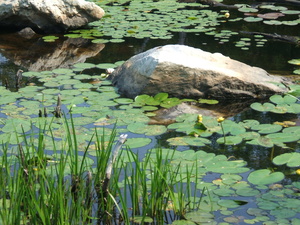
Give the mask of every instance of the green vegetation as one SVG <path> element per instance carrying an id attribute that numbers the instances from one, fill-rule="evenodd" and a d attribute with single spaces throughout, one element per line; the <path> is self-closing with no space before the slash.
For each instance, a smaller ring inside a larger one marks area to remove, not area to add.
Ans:
<path id="1" fill-rule="evenodd" d="M 169 97 L 167 93 L 160 93 L 154 96 L 142 95 L 132 99 L 122 97 L 106 78 L 108 74 L 101 74 L 103 70 L 121 65 L 125 61 L 96 63 L 76 63 L 72 68 L 61 68 L 50 71 L 30 72 L 23 73 L 23 81 L 32 81 L 44 85 L 20 87 L 16 93 L 0 86 L 0 139 L 1 143 L 0 204 L 0 224 L 140 224 L 220 224 L 224 225 L 237 223 L 254 224 L 299 224 L 300 184 L 297 180 L 300 173 L 300 155 L 298 151 L 300 142 L 299 125 L 285 118 L 300 114 L 299 101 L 299 85 L 291 85 L 289 95 L 273 95 L 268 103 L 254 102 L 250 109 L 260 116 L 255 119 L 249 118 L 227 119 L 195 114 L 183 114 L 177 117 L 175 123 L 168 125 L 150 125 L 150 120 L 160 108 L 170 108 L 183 102 L 192 102 L 196 104 L 219 104 L 213 99 L 181 99 Z M 197 3 L 179 3 L 174 0 L 155 1 L 151 0 L 137 1 L 106 1 L 96 1 L 107 12 L 103 19 L 90 24 L 90 29 L 76 30 L 64 36 L 72 38 L 86 38 L 95 43 L 122 43 L 127 38 L 171 39 L 176 32 L 191 32 L 211 36 L 220 43 L 233 42 L 236 47 L 245 50 L 255 47 L 264 47 L 268 41 L 270 34 L 258 32 L 250 36 L 235 29 L 229 30 L 223 24 L 237 24 L 247 31 L 254 23 L 274 28 L 295 26 L 299 24 L 299 11 L 276 5 L 265 3 L 254 8 L 244 4 L 236 4 L 233 10 L 212 9 L 208 6 Z M 244 160 L 223 154 L 222 150 L 239 151 L 246 146 L 252 146 L 257 154 L 251 156 L 253 161 L 261 153 L 272 166 L 254 170 Z M 129 135 L 124 147 L 119 153 L 113 150 L 114 143 L 120 147 L 118 136 L 125 133 Z M 259 117 L 281 115 L 276 122 L 260 121 Z M 287 62 L 295 66 L 294 74 L 299 74 L 299 59 L 291 59 Z M 60 114 L 53 115 L 53 109 L 57 108 L 57 96 L 61 96 Z M 45 36 L 43 41 L 54 42 L 59 37 Z M 208 148 L 216 149 L 217 154 L 203 150 Z M 112 161 L 112 173 L 107 172 Z M 275 149 L 281 150 L 275 155 Z"/>
<path id="2" fill-rule="evenodd" d="M 271 148 L 275 146 L 290 149 L 289 144 L 299 141 L 299 127 L 291 122 L 286 121 L 273 124 L 262 124 L 257 120 L 249 119 L 238 122 L 194 114 L 182 114 L 176 118 L 176 122 L 167 127 L 163 125 L 149 125 L 149 112 L 163 106 L 165 101 L 171 101 L 167 93 L 160 93 L 153 97 L 146 95 L 138 96 L 134 99 L 120 98 L 104 74 L 91 76 L 85 75 L 83 71 L 93 65 L 89 64 L 85 69 L 60 69 L 44 72 L 26 72 L 23 77 L 34 77 L 40 81 L 56 83 L 60 89 L 33 86 L 20 88 L 17 93 L 1 88 L 1 121 L 2 161 L 3 171 L 0 185 L 2 190 L 1 219 L 3 224 L 19 224 L 29 222 L 33 224 L 55 224 L 94 223 L 102 221 L 122 220 L 124 224 L 154 222 L 174 224 L 187 223 L 191 224 L 204 223 L 210 221 L 223 221 L 227 223 L 242 221 L 249 224 L 276 221 L 284 221 L 297 223 L 297 212 L 299 184 L 295 182 L 288 185 L 279 184 L 287 176 L 298 172 L 300 152 L 289 152 L 273 157 L 274 168 L 251 171 L 243 160 L 235 160 L 224 155 L 191 150 L 178 151 L 171 148 L 156 147 L 151 149 L 147 146 L 153 142 L 154 138 L 176 129 L 176 137 L 168 137 L 169 146 L 205 147 L 212 144 L 214 140 L 221 146 L 235 146 L 250 145 Z M 111 156 L 112 146 L 122 132 L 136 135 L 127 139 L 126 146 L 118 155 L 112 171 L 107 192 L 101 188 L 106 175 L 106 168 Z M 297 109 L 297 98 L 290 95 L 283 96 L 275 95 L 270 98 L 270 105 Z M 234 215 L 244 205 L 252 201 L 258 206 L 247 209 L 248 217 L 242 219 Z M 63 118 L 54 117 L 51 112 L 57 103 L 57 95 L 61 95 Z M 292 170 L 277 171 L 276 166 L 286 165 Z M 291 87 L 291 94 L 298 94 L 299 86 L 295 85 Z M 195 100 L 194 103 L 216 103 L 215 101 Z M 65 80 L 74 83 L 72 89 L 65 89 L 69 86 Z M 142 150 L 144 145 L 147 150 L 136 153 L 135 149 Z M 190 100 L 175 99 L 177 103 Z M 283 111 L 272 111 L 281 115 Z M 289 114 L 299 112 L 288 110 Z M 214 212 L 219 212 L 220 216 L 216 217 Z"/>

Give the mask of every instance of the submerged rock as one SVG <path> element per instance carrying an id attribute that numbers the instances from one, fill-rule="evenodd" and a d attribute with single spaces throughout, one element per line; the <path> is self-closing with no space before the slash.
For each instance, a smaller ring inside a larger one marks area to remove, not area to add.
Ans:
<path id="1" fill-rule="evenodd" d="M 102 8 L 91 2 L 87 2 L 83 0 L 24 0 L 0 0 L 0 27 L 3 29 L 7 29 L 20 30 L 26 27 L 31 27 L 35 32 L 52 33 L 59 33 L 64 32 L 70 29 L 75 29 L 83 26 L 90 22 L 97 20 L 103 17 L 104 11 Z"/>
<path id="2" fill-rule="evenodd" d="M 137 95 L 142 94 L 154 95 L 160 92 L 166 92 L 173 96 L 184 98 L 208 98 L 228 100 L 246 98 L 263 98 L 278 93 L 282 93 L 288 90 L 283 84 L 290 82 L 284 78 L 268 74 L 265 70 L 256 67 L 252 67 L 243 63 L 229 58 L 219 53 L 211 53 L 198 49 L 182 45 L 165 45 L 167 46 L 157 47 L 132 57 L 119 67 L 111 74 L 111 78 L 114 85 L 118 87 L 119 91 L 126 96 L 133 98 Z"/>

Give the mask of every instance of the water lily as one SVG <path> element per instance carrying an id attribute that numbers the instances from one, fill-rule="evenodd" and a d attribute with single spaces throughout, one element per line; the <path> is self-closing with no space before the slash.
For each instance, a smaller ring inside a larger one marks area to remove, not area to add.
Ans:
<path id="1" fill-rule="evenodd" d="M 217 121 L 220 125 L 223 133 L 224 141 L 224 145 L 226 143 L 226 139 L 224 130 L 222 122 L 225 120 L 223 117 L 219 117 L 217 120 Z"/>
<path id="2" fill-rule="evenodd" d="M 201 123 L 203 120 L 203 116 L 200 114 L 199 114 L 197 119 L 198 123 Z"/>
<path id="3" fill-rule="evenodd" d="M 226 120 L 222 117 L 220 117 L 217 119 L 218 123 L 224 122 L 222 121 Z"/>

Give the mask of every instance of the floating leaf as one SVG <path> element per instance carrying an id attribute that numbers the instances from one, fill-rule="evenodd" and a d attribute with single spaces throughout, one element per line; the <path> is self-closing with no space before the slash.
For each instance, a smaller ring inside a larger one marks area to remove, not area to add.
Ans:
<path id="1" fill-rule="evenodd" d="M 250 173 L 248 177 L 248 181 L 253 184 L 258 185 L 266 185 L 278 182 L 284 179 L 284 174 L 280 172 L 277 172 L 271 173 L 271 171 L 267 169 L 259 169 L 261 170 L 257 170 Z"/>
<path id="2" fill-rule="evenodd" d="M 130 123 L 127 127 L 128 130 L 133 133 L 141 134 L 145 134 L 149 136 L 153 136 L 162 134 L 166 132 L 167 130 L 167 128 L 165 126 L 161 125 L 148 125 L 144 123 L 138 122 L 134 122 L 136 123 Z"/>
<path id="3" fill-rule="evenodd" d="M 96 67 L 102 69 L 114 68 L 118 66 L 117 65 L 110 63 L 99 63 L 101 64 L 97 64 Z"/>
<path id="4" fill-rule="evenodd" d="M 270 97 L 270 101 L 274 103 L 279 105 L 280 104 L 289 104 L 297 102 L 297 98 L 293 97 L 295 96 L 287 95 L 283 96 L 279 95 L 274 95 Z"/>
<path id="5" fill-rule="evenodd" d="M 276 217 L 277 218 L 290 218 L 295 216 L 296 214 L 297 213 L 293 210 L 284 208 L 279 208 L 281 209 L 275 209 L 271 210 L 270 214 Z"/>
<path id="6" fill-rule="evenodd" d="M 95 66 L 95 64 L 91 63 L 79 63 L 72 65 L 77 69 L 83 70 L 86 69 L 94 68 Z"/>
<path id="7" fill-rule="evenodd" d="M 281 130 L 282 128 L 282 126 L 277 124 L 261 124 L 254 126 L 250 129 L 255 130 L 256 130 L 261 134 L 266 134 L 275 133 Z"/>
<path id="8" fill-rule="evenodd" d="M 280 165 L 287 164 L 288 167 L 299 167 L 300 165 L 300 153 L 296 152 L 292 152 L 294 153 L 285 153 L 281 155 L 277 156 L 273 159 L 273 163 L 276 165 Z"/>
<path id="9" fill-rule="evenodd" d="M 246 164 L 246 162 L 242 160 L 236 160 L 234 161 L 214 161 L 209 164 L 206 165 L 206 169 L 209 171 L 211 171 L 217 173 L 241 173 L 249 171 L 249 168 L 244 167 Z"/>
<path id="10" fill-rule="evenodd" d="M 256 17 L 246 17 L 243 19 L 247 22 L 258 22 L 264 20 L 262 18 Z"/>
<path id="11" fill-rule="evenodd" d="M 256 138 L 250 141 L 248 141 L 245 143 L 252 145 L 259 145 L 264 147 L 269 148 L 273 147 L 274 143 L 271 140 L 271 139 L 264 137 L 260 137 Z"/>
<path id="12" fill-rule="evenodd" d="M 120 104 L 129 104 L 133 102 L 133 100 L 128 98 L 115 98 L 114 101 Z"/>
<path id="13" fill-rule="evenodd" d="M 276 144 L 276 143 L 280 143 L 280 142 L 284 143 L 295 142 L 299 140 L 300 138 L 300 134 L 295 134 L 291 135 L 293 134 L 287 132 L 283 133 L 280 132 L 280 133 L 269 134 L 264 137 L 271 139 L 272 142 Z"/>
<path id="14" fill-rule="evenodd" d="M 198 224 L 209 224 L 214 220 L 214 216 L 213 214 L 209 212 L 200 211 L 196 211 L 194 212 L 189 212 L 184 215 L 184 216 L 188 221 L 192 221 Z M 186 224 L 188 224 L 187 222 Z"/>
<path id="15" fill-rule="evenodd" d="M 161 102 L 167 99 L 168 97 L 168 93 L 159 93 L 155 95 L 154 98 L 155 100 Z"/>
<path id="16" fill-rule="evenodd" d="M 246 196 L 256 196 L 260 194 L 260 191 L 256 190 L 258 189 L 255 189 L 248 187 L 243 187 L 236 190 L 236 192 L 237 195 L 248 197 Z"/>
<path id="17" fill-rule="evenodd" d="M 300 67 L 300 59 L 291 59 L 293 60 L 289 60 L 288 63 L 295 65 L 299 65 Z"/>
<path id="18" fill-rule="evenodd" d="M 174 221 L 173 221 L 171 225 L 195 225 L 197 224 L 193 222 L 188 220 L 176 220 Z"/>
<path id="19" fill-rule="evenodd" d="M 208 139 L 196 137 L 186 136 L 182 137 L 178 137 L 170 138 L 166 141 L 168 141 L 170 145 L 176 145 L 174 146 L 182 145 L 186 145 L 201 146 L 205 146 L 206 144 L 210 144 L 210 141 Z"/>
<path id="20" fill-rule="evenodd" d="M 181 103 L 181 101 L 177 98 L 170 98 L 166 99 L 160 103 L 160 106 L 166 108 L 170 108 L 177 105 Z"/>
<path id="21" fill-rule="evenodd" d="M 273 110 L 275 107 L 276 106 L 270 103 L 265 103 L 263 104 L 255 102 L 256 103 L 253 103 L 249 106 L 253 109 L 260 112 L 267 112 Z"/>
<path id="22" fill-rule="evenodd" d="M 222 144 L 224 144 L 224 141 L 226 145 L 236 145 L 241 143 L 243 139 L 242 138 L 241 136 L 226 136 L 224 140 L 224 137 L 221 137 L 217 139 L 217 143 Z"/>
<path id="23" fill-rule="evenodd" d="M 126 141 L 126 145 L 130 147 L 128 148 L 138 148 L 143 147 L 151 143 L 151 139 L 149 138 L 128 138 Z"/>
<path id="24" fill-rule="evenodd" d="M 220 102 L 218 100 L 208 99 L 199 99 L 199 101 L 197 102 L 204 104 L 217 104 Z"/>
<path id="25" fill-rule="evenodd" d="M 31 128 L 31 124 L 30 121 L 26 120 L 18 119 L 9 119 L 5 121 L 5 124 L 3 128 L 2 127 L 2 132 L 14 132 L 16 131 L 18 133 L 28 132 Z"/>
<path id="26" fill-rule="evenodd" d="M 152 97 L 148 95 L 144 94 L 145 95 L 139 95 L 136 97 L 135 98 L 135 102 L 140 104 L 143 105 L 159 105 L 160 103 L 160 102 L 156 100 Z"/>

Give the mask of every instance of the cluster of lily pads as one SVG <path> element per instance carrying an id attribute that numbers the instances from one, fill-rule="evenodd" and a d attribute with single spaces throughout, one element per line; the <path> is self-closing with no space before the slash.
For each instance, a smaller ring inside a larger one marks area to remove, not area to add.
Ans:
<path id="1" fill-rule="evenodd" d="M 176 123 L 171 124 L 167 127 L 163 125 L 149 125 L 150 117 L 154 115 L 156 110 L 161 107 L 171 107 L 183 101 L 193 101 L 189 99 L 181 100 L 177 98 L 169 98 L 168 93 L 160 93 L 154 96 L 144 95 L 138 96 L 134 99 L 120 97 L 109 81 L 105 79 L 106 75 L 88 75 L 83 73 L 85 69 L 95 68 L 94 64 L 76 64 L 73 69 L 57 69 L 52 71 L 34 72 L 26 72 L 23 76 L 31 81 L 44 82 L 44 86 L 24 86 L 14 93 L 1 86 L 1 112 L 0 138 L 3 144 L 8 143 L 12 146 L 12 152 L 21 141 L 19 135 L 25 133 L 27 138 L 38 145 L 38 140 L 33 139 L 39 128 L 43 127 L 45 133 L 43 138 L 45 147 L 50 155 L 54 147 L 62 146 L 66 147 L 66 131 L 62 123 L 62 118 L 56 118 L 51 114 L 57 102 L 58 94 L 62 100 L 62 109 L 67 121 L 71 121 L 70 112 L 73 116 L 72 121 L 78 144 L 78 149 L 83 151 L 89 142 L 89 148 L 87 153 L 90 157 L 97 156 L 96 143 L 90 141 L 96 129 L 107 140 L 116 126 L 118 134 L 127 133 L 130 135 L 125 145 L 133 149 L 149 146 L 154 140 L 153 138 L 175 129 L 179 136 L 167 139 L 171 146 L 202 146 L 211 144 L 214 139 L 210 138 L 216 135 L 218 144 L 237 145 L 242 142 L 253 145 L 260 145 L 268 148 L 274 146 L 286 147 L 285 142 L 296 142 L 300 139 L 298 126 L 288 127 L 278 124 L 261 124 L 256 120 L 245 120 L 238 123 L 231 120 L 226 120 L 205 116 L 200 117 L 196 114 L 182 114 L 176 118 Z M 234 216 L 234 209 L 238 210 L 240 205 L 247 204 L 246 200 L 230 200 L 225 198 L 235 195 L 242 197 L 252 197 L 256 199 L 258 208 L 248 209 L 249 218 L 243 218 L 244 222 L 250 223 L 270 221 L 264 214 L 269 213 L 278 220 L 291 222 L 296 212 L 294 208 L 299 202 L 291 197 L 299 190 L 299 184 L 295 182 L 288 186 L 279 186 L 272 190 L 266 192 L 259 189 L 267 190 L 272 183 L 280 182 L 284 177 L 282 172 L 271 173 L 270 170 L 264 169 L 251 172 L 248 177 L 248 182 L 243 177 L 243 173 L 249 173 L 249 168 L 245 167 L 246 162 L 242 160 L 236 160 L 232 161 L 223 155 L 217 155 L 200 151 L 189 150 L 181 152 L 170 149 L 164 149 L 163 154 L 167 156 L 167 152 L 174 151 L 174 156 L 170 162 L 175 167 L 190 168 L 189 174 L 197 177 L 200 181 L 197 187 L 200 191 L 205 187 L 207 192 L 201 199 L 200 209 L 205 211 L 213 218 L 209 211 L 220 211 L 225 222 L 235 222 L 241 218 Z M 274 95 L 270 99 L 274 108 L 287 108 L 286 112 L 298 114 L 297 98 L 288 95 L 284 96 Z M 300 154 L 296 152 L 277 156 L 273 159 L 274 165 L 286 165 L 292 168 L 296 168 L 300 166 L 297 160 Z M 195 224 L 201 219 L 191 212 L 186 214 L 186 219 Z M 133 161 L 124 150 L 120 157 L 124 163 Z M 221 173 L 220 178 L 208 181 L 210 173 Z M 270 199 L 278 195 L 284 192 L 284 197 L 278 201 Z M 217 103 L 217 101 L 200 99 L 198 103 Z M 39 117 L 38 111 L 44 109 L 48 116 Z M 260 109 L 257 103 L 253 103 L 252 109 Z M 88 165 L 92 166 L 95 162 L 89 157 Z M 299 87 L 295 85 L 292 93 L 296 94 Z M 177 179 L 183 179 L 185 171 L 180 171 L 181 177 Z M 279 208 L 284 212 L 288 210 L 288 214 L 278 212 Z M 103 144 L 108 144 L 106 140 Z"/>
<path id="2" fill-rule="evenodd" d="M 272 4 L 263 4 L 255 8 L 246 4 L 235 4 L 230 11 L 226 10 L 215 10 L 210 8 L 209 5 L 205 5 L 198 3 L 186 3 L 182 2 L 165 0 L 160 1 L 146 0 L 142 2 L 130 1 L 96 1 L 94 2 L 104 9 L 106 13 L 101 20 L 90 23 L 91 29 L 76 30 L 69 34 L 64 35 L 67 37 L 74 38 L 84 38 L 91 39 L 95 43 L 105 43 L 109 42 L 116 43 L 124 42 L 126 37 L 133 37 L 139 39 L 147 38 L 156 39 L 171 39 L 176 32 L 185 32 L 202 33 L 213 36 L 221 43 L 228 42 L 230 37 L 235 35 L 239 35 L 239 32 L 231 31 L 227 29 L 218 29 L 216 28 L 225 23 L 233 23 L 243 21 L 248 22 L 258 22 L 263 21 L 264 24 L 271 25 L 278 25 L 293 26 L 298 25 L 300 21 L 299 17 L 300 11 L 296 10 L 292 10 L 283 6 L 276 6 Z M 261 37 L 255 38 L 257 48 L 263 46 L 266 40 Z M 241 49 L 247 50 L 248 41 L 241 40 L 235 45 L 239 46 L 244 45 Z M 54 41 L 58 38 L 54 36 L 44 36 L 45 41 Z M 286 16 L 288 20 L 283 20 Z M 281 18 L 280 22 L 277 18 Z M 243 13 L 241 17 L 240 13 Z"/>

